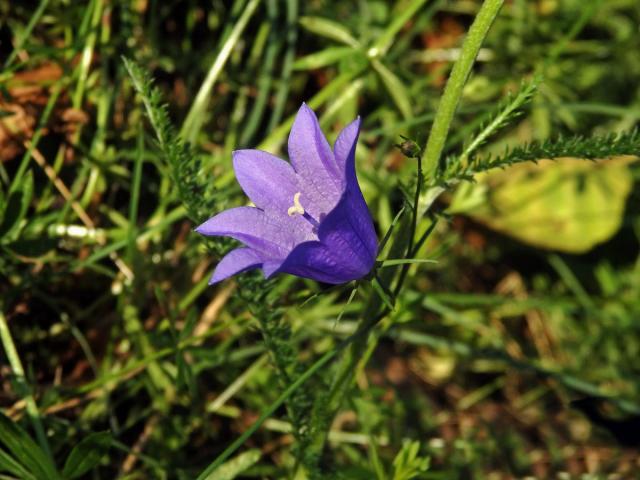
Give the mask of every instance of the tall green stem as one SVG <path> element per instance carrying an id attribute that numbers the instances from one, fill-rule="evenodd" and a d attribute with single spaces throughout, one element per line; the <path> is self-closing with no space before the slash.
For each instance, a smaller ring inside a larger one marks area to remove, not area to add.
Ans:
<path id="1" fill-rule="evenodd" d="M 40 417 L 38 409 L 34 398 L 26 381 L 22 364 L 9 329 L 4 313 L 0 309 L 0 338 L 8 360 L 16 380 L 19 395 L 21 395 L 26 405 L 26 410 L 36 434 L 37 439 L 40 446 L 47 456 L 51 459 L 53 458 L 51 452 Z"/>
<path id="2" fill-rule="evenodd" d="M 478 53 L 486 36 L 502 5 L 505 0 L 485 0 L 480 9 L 471 27 L 463 44 L 460 57 L 455 64 L 450 75 L 440 102 L 422 159 L 424 166 L 426 179 L 433 180 L 437 173 L 440 159 L 453 118 L 461 97 L 464 86 L 468 78 Z"/>

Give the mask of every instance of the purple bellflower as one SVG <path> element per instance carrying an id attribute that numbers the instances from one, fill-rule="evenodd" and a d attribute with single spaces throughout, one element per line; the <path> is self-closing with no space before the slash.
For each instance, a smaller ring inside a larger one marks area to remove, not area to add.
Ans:
<path id="1" fill-rule="evenodd" d="M 195 231 L 208 236 L 224 236 L 233 238 L 246 245 L 230 252 L 218 263 L 209 284 L 218 282 L 238 273 L 261 267 L 266 278 L 282 272 L 331 284 L 338 284 L 361 278 L 369 273 L 374 265 L 377 253 L 377 239 L 371 217 L 357 181 L 355 169 L 355 151 L 361 123 L 359 117 L 342 130 L 336 140 L 332 151 L 321 130 L 315 114 L 304 102 L 297 114 L 288 139 L 289 163 L 261 150 L 241 150 L 233 152 L 233 165 L 238 182 L 255 206 L 238 207 L 221 212 L 199 226 Z"/>

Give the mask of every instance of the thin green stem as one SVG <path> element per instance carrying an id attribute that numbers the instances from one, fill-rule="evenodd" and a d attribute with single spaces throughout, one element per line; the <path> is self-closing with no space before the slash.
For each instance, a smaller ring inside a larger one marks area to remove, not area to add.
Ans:
<path id="1" fill-rule="evenodd" d="M 454 115 L 461 98 L 463 90 L 475 61 L 476 57 L 491 26 L 505 0 L 485 0 L 472 24 L 462 47 L 460 57 L 454 66 L 437 110 L 436 115 L 422 159 L 424 163 L 425 175 L 431 182 L 437 174 L 440 159 Z"/>
<path id="2" fill-rule="evenodd" d="M 414 242 L 419 215 L 419 204 L 421 192 L 421 188 L 423 181 L 422 156 L 417 156 L 417 178 L 414 199 L 411 223 L 411 226 L 405 258 L 411 258 L 413 255 Z M 399 293 L 405 278 L 411 265 L 405 262 L 402 267 L 398 282 L 392 296 L 395 298 Z"/>
<path id="3" fill-rule="evenodd" d="M 438 261 L 431 259 L 407 258 L 405 259 L 391 259 L 385 260 L 380 263 L 379 268 L 383 268 L 388 267 L 400 265 L 410 264 L 437 264 Z"/>
<path id="4" fill-rule="evenodd" d="M 144 154 L 144 132 L 141 126 L 138 134 L 136 154 L 134 162 L 134 168 L 131 185 L 131 196 L 129 206 L 129 222 L 127 234 L 129 261 L 132 262 L 134 261 L 136 246 L 136 239 L 138 231 L 137 224 L 141 182 L 142 176 L 142 169 Z"/>
<path id="5" fill-rule="evenodd" d="M 378 255 L 382 252 L 389 240 L 393 231 L 395 226 L 400 219 L 404 213 L 406 207 L 404 204 L 392 221 L 385 235 L 381 241 L 378 246 Z"/>
<path id="6" fill-rule="evenodd" d="M 438 221 L 438 217 L 434 217 L 430 212 L 432 222 L 427 229 L 420 238 L 414 245 L 413 251 L 411 253 L 410 257 L 414 257 L 415 255 L 430 236 L 436 226 Z"/>
<path id="7" fill-rule="evenodd" d="M 21 396 L 25 402 L 27 414 L 33 426 L 39 444 L 45 454 L 53 461 L 53 459 L 37 405 L 24 375 L 24 369 L 8 326 L 4 313 L 0 309 L 0 338 L 12 371 L 15 376 L 17 385 L 20 391 L 16 392 Z"/>

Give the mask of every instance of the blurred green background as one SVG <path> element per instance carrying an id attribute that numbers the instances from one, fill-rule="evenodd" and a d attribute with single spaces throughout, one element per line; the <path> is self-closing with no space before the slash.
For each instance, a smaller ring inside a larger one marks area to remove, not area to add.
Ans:
<path id="1" fill-rule="evenodd" d="M 293 116 L 303 100 L 315 109 L 330 140 L 359 113 L 364 121 L 357 156 L 358 176 L 381 238 L 390 226 L 415 175 L 415 163 L 395 147 L 403 135 L 424 144 L 449 72 L 481 1 L 467 0 L 391 1 L 285 0 L 211 1 L 109 0 L 4 1 L 0 3 L 0 305 L 5 327 L 0 365 L 0 470 L 9 478 L 47 478 L 32 471 L 33 457 L 17 454 L 11 438 L 47 444 L 60 470 L 73 447 L 86 438 L 88 466 L 74 478 L 193 479 L 288 386 L 267 350 L 246 289 L 239 291 L 235 280 L 208 288 L 210 272 L 231 242 L 207 243 L 193 231 L 193 220 L 245 202 L 231 169 L 231 151 L 240 148 L 261 148 L 281 154 Z M 439 263 L 413 266 L 394 312 L 384 320 L 376 346 L 331 428 L 329 449 L 323 461 L 330 478 L 360 479 L 463 478 L 637 478 L 640 470 L 640 164 L 633 155 L 593 162 L 571 159 L 525 164 L 483 175 L 440 197 L 434 207 L 438 225 L 419 255 Z M 636 0 L 507 0 L 480 53 L 448 138 L 445 155 L 457 155 L 499 103 L 537 73 L 544 78 L 530 104 L 480 151 L 488 156 L 533 140 L 631 131 L 640 120 L 640 3 Z M 327 290 L 314 282 L 284 276 L 260 294 L 277 298 L 277 338 L 288 345 L 302 369 L 354 330 L 364 302 L 359 294 L 347 305 L 350 289 Z M 189 172 L 201 200 L 196 213 L 184 209 L 121 57 L 132 59 L 149 71 L 162 93 L 172 122 L 199 157 Z M 214 478 L 293 478 L 296 454 L 288 411 L 282 407 L 244 444 L 241 455 Z M 312 400 L 329 379 L 320 374 L 300 389 Z M 25 372 L 19 373 L 6 346 L 13 343 Z"/>

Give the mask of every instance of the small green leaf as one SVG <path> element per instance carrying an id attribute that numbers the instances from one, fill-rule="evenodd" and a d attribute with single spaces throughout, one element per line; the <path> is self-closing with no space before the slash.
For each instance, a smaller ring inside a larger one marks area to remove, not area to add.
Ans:
<path id="1" fill-rule="evenodd" d="M 404 85 L 398 77 L 379 61 L 374 59 L 372 60 L 372 64 L 397 107 L 400 111 L 405 119 L 412 119 L 412 111 L 409 93 Z"/>
<path id="2" fill-rule="evenodd" d="M 70 479 L 77 478 L 96 466 L 104 455 L 107 453 L 112 441 L 112 437 L 110 432 L 97 432 L 89 435 L 80 441 L 72 450 L 66 460 L 63 470 L 63 475 L 65 479 Z"/>
<path id="3" fill-rule="evenodd" d="M 302 27 L 311 32 L 319 35 L 345 44 L 355 48 L 360 47 L 359 43 L 344 26 L 334 21 L 319 17 L 302 16 L 299 21 Z"/>
<path id="4" fill-rule="evenodd" d="M 14 240 L 19 230 L 21 221 L 24 217 L 30 204 L 33 194 L 34 185 L 32 172 L 30 171 L 23 178 L 21 187 L 13 192 L 9 197 L 4 208 L 3 217 L 0 224 L 0 242 L 5 243 L 9 240 Z"/>
<path id="5" fill-rule="evenodd" d="M 360 52 L 351 47 L 330 47 L 320 51 L 300 58 L 293 63 L 293 68 L 297 70 L 308 70 L 315 69 L 330 65 L 350 56 L 356 55 Z"/>
<path id="6" fill-rule="evenodd" d="M 0 445 L 4 446 L 17 462 L 39 479 L 54 480 L 60 479 L 60 476 L 52 462 L 49 458 L 42 450 L 20 426 L 4 415 L 0 413 Z"/>
<path id="7" fill-rule="evenodd" d="M 260 450 L 256 449 L 252 449 L 238 455 L 230 460 L 226 462 L 212 472 L 204 480 L 233 480 L 240 474 L 245 471 L 259 461 L 261 454 Z"/>

